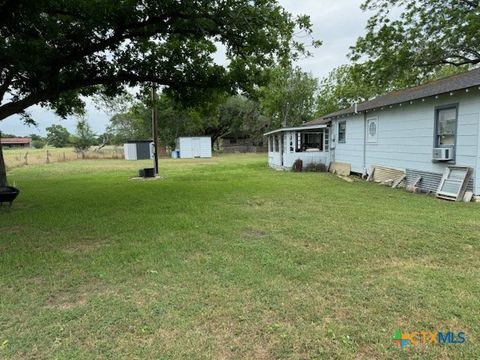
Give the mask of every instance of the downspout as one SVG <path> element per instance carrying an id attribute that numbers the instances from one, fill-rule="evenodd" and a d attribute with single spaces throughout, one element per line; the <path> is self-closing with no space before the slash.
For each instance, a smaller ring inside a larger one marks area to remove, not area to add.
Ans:
<path id="1" fill-rule="evenodd" d="M 363 168 L 364 168 L 363 172 L 363 176 L 365 177 L 369 174 L 368 173 L 366 165 L 366 140 L 367 122 L 367 113 L 365 110 L 364 115 L 364 123 L 363 142 Z"/>
<path id="2" fill-rule="evenodd" d="M 329 143 L 330 163 L 336 162 L 335 161 L 336 139 L 335 137 L 336 129 L 335 119 L 331 119 L 330 122 L 329 141 Z"/>

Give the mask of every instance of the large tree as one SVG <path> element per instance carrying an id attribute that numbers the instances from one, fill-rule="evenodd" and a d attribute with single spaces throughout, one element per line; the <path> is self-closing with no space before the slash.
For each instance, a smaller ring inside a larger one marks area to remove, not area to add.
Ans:
<path id="1" fill-rule="evenodd" d="M 267 85 L 262 87 L 258 92 L 259 99 L 261 104 L 262 111 L 269 119 L 269 128 L 274 128 L 282 126 L 286 126 L 299 125 L 306 121 L 311 120 L 315 110 L 316 93 L 318 89 L 318 81 L 309 73 L 305 72 L 299 68 L 286 67 L 280 66 L 267 71 L 269 81 Z"/>
<path id="2" fill-rule="evenodd" d="M 233 137 L 242 138 L 249 138 L 255 145 L 262 144 L 264 140 L 263 133 L 265 133 L 269 124 L 269 118 L 265 116 L 261 113 L 261 104 L 258 102 L 241 95 L 237 95 L 229 98 L 219 107 L 219 122 L 227 125 L 227 130 L 222 136 L 228 135 Z"/>
<path id="3" fill-rule="evenodd" d="M 402 81 L 408 84 L 419 83 L 430 77 L 446 65 L 459 66 L 472 66 L 480 63 L 480 44 L 479 40 L 480 24 L 480 0 L 367 0 L 361 5 L 364 10 L 374 11 L 374 15 L 369 19 L 365 36 L 359 38 L 355 46 L 352 50 L 351 58 L 355 61 L 365 61 L 364 71 L 372 81 L 374 80 L 381 86 L 387 86 L 393 81 Z"/>
<path id="4" fill-rule="evenodd" d="M 349 107 L 356 103 L 360 103 L 393 90 L 401 89 L 421 84 L 425 82 L 465 71 L 465 66 L 459 66 L 445 65 L 436 69 L 429 74 L 421 77 L 409 76 L 403 76 L 397 78 L 391 77 L 384 79 L 377 73 L 375 68 L 371 68 L 371 63 L 367 63 L 343 65 L 334 69 L 323 79 L 320 82 L 317 101 L 317 116 L 322 116 L 341 109 Z"/>
<path id="5" fill-rule="evenodd" d="M 124 87 L 150 82 L 165 86 L 168 92 L 185 97 L 193 97 L 202 93 L 198 89 L 213 87 L 231 90 L 240 88 L 249 89 L 262 80 L 263 70 L 276 62 L 287 62 L 306 49 L 293 38 L 298 27 L 310 34 L 311 24 L 307 16 L 294 17 L 283 9 L 276 0 L 218 0 L 202 1 L 154 0 L 0 0 L 0 120 L 17 113 L 24 113 L 29 106 L 36 104 L 53 108 L 61 117 L 80 110 L 84 106 L 81 96 L 90 95 L 100 91 L 108 95 L 118 94 Z M 227 50 L 228 66 L 217 65 L 212 58 L 220 42 Z M 7 183 L 5 177 L 0 176 L 0 185 Z"/>
<path id="6" fill-rule="evenodd" d="M 158 112 L 158 121 L 159 137 L 163 144 L 174 147 L 176 139 L 180 136 L 187 136 L 206 135 L 212 137 L 212 144 L 221 137 L 227 135 L 248 136 L 257 141 L 265 129 L 266 123 L 265 117 L 261 116 L 258 103 L 241 95 L 228 96 L 225 92 L 212 94 L 194 105 L 186 106 L 179 102 L 167 94 L 162 92 L 156 101 Z M 126 111 L 117 113 L 110 119 L 110 123 L 107 129 L 113 142 L 119 144 L 129 139 L 151 139 L 151 114 L 149 105 L 150 99 L 145 96 L 139 101 L 135 101 Z"/>
<path id="7" fill-rule="evenodd" d="M 55 147 L 60 148 L 64 147 L 68 145 L 70 140 L 70 134 L 66 128 L 61 125 L 55 124 L 54 124 L 49 127 L 46 128 L 47 135 L 46 139 L 48 144 Z"/>
<path id="8" fill-rule="evenodd" d="M 363 77 L 362 67 L 359 65 L 343 65 L 332 70 L 325 78 L 321 80 L 317 100 L 317 116 L 322 116 L 341 109 L 349 107 L 353 104 L 365 101 L 385 90 L 373 85 Z"/>
<path id="9" fill-rule="evenodd" d="M 80 118 L 76 124 L 76 132 L 74 136 L 72 142 L 76 151 L 82 153 L 82 156 L 84 156 L 84 152 L 88 150 L 95 142 L 95 135 L 92 130 L 88 122 L 85 118 Z"/>

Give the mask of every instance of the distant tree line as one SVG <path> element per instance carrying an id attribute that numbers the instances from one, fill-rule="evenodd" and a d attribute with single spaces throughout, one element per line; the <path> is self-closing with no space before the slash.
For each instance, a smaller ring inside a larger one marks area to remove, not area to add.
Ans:
<path id="1" fill-rule="evenodd" d="M 71 133 L 63 126 L 58 124 L 54 124 L 46 128 L 46 136 L 42 136 L 37 134 L 30 134 L 29 136 L 32 140 L 32 145 L 34 148 L 41 149 L 48 145 L 49 146 L 59 148 L 70 147 L 74 147 L 75 150 L 79 152 L 83 152 L 96 145 L 100 145 L 104 144 L 105 135 L 104 134 L 97 136 L 92 130 L 86 119 L 81 118 L 77 121 L 75 133 Z M 11 134 L 2 133 L 2 138 L 17 138 L 18 136 Z"/>
<path id="2" fill-rule="evenodd" d="M 220 91 L 212 91 L 194 104 L 182 103 L 165 92 L 160 92 L 156 101 L 158 112 L 159 138 L 164 145 L 174 147 L 176 138 L 180 136 L 193 136 L 202 135 L 211 136 L 213 144 L 222 137 L 247 138 L 256 146 L 264 142 L 263 133 L 274 127 L 299 125 L 312 119 L 316 111 L 316 98 L 318 90 L 318 81 L 309 73 L 303 71 L 299 68 L 285 67 L 275 67 L 266 71 L 264 76 L 269 79 L 267 84 L 249 92 L 233 94 Z M 126 100 L 122 98 L 109 102 L 108 106 L 118 109 L 111 119 L 107 128 L 107 135 L 112 143 L 119 144 L 132 139 L 151 139 L 151 97 L 147 88 L 135 101 L 130 97 Z M 125 101 L 130 105 L 122 107 L 118 105 Z"/>

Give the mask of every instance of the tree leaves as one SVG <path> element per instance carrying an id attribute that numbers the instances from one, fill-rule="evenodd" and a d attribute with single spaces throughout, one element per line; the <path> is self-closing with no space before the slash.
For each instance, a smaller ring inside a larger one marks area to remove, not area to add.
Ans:
<path id="1" fill-rule="evenodd" d="M 357 63 L 367 59 L 366 66 L 368 70 L 384 88 L 393 88 L 392 81 L 410 84 L 421 83 L 433 76 L 446 65 L 459 66 L 472 66 L 480 63 L 480 44 L 479 40 L 480 22 L 480 9 L 478 0 L 447 0 L 443 1 L 431 0 L 367 0 L 362 5 L 362 9 L 376 12 L 368 21 L 366 35 L 359 38 L 350 55 L 351 59 Z"/>
<path id="2" fill-rule="evenodd" d="M 311 35 L 311 23 L 307 16 L 293 17 L 274 0 L 251 1 L 247 0 L 221 0 L 180 2 L 173 0 L 130 0 L 126 1 L 108 0 L 39 0 L 33 1 L 20 0 L 0 5 L 2 12 L 0 23 L 0 101 L 8 92 L 13 100 L 0 104 L 0 120 L 37 103 L 52 107 L 62 117 L 82 109 L 80 96 L 100 91 L 112 96 L 122 93 L 125 87 L 150 82 L 165 86 L 168 92 L 180 99 L 194 99 L 200 88 L 214 88 L 224 91 L 252 90 L 264 80 L 260 74 L 275 63 L 288 64 L 291 59 L 307 52 L 301 43 L 294 41 L 295 30 L 300 30 Z M 213 61 L 217 43 L 223 43 L 229 63 L 222 66 Z M 314 46 L 320 45 L 312 39 Z"/>

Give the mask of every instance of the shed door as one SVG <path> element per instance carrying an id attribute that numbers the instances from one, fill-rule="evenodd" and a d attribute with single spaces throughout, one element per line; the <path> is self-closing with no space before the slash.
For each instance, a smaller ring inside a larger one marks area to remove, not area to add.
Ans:
<path id="1" fill-rule="evenodd" d="M 192 156 L 195 157 L 201 157 L 201 139 L 199 138 L 192 138 Z"/>

